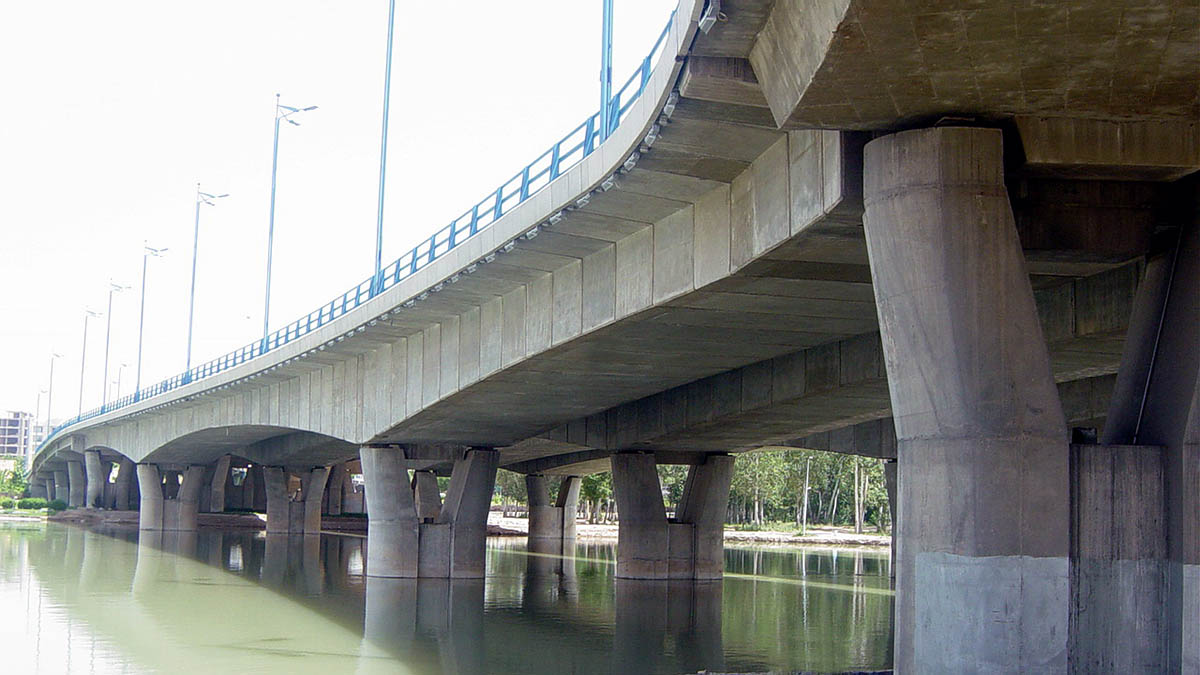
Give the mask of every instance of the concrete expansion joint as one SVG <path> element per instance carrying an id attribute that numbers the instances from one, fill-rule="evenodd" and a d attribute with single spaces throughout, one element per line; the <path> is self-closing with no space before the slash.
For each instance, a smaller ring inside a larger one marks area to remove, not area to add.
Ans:
<path id="1" fill-rule="evenodd" d="M 944 181 L 917 183 L 890 183 L 891 187 L 869 190 L 870 197 L 864 196 L 864 205 L 873 205 L 900 197 L 906 197 L 916 193 L 944 193 L 950 191 L 961 191 L 974 193 L 978 196 L 988 196 L 1008 199 L 1007 190 L 1004 184 L 991 181 L 958 181 L 948 180 Z"/>

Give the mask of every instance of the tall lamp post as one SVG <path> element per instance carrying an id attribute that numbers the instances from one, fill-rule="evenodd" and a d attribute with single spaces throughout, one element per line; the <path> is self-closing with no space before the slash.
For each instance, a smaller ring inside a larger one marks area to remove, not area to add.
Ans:
<path id="1" fill-rule="evenodd" d="M 140 388 L 144 330 L 144 316 L 148 257 L 160 257 L 169 249 L 165 248 L 154 248 L 144 244 L 139 324 L 136 378 L 135 391 L 135 401 L 140 400 L 141 386 Z"/>
<path id="2" fill-rule="evenodd" d="M 81 351 L 81 361 L 80 384 L 79 394 L 78 417 L 82 416 L 84 385 L 84 379 L 86 359 L 86 346 L 89 318 L 99 317 L 103 314 L 89 309 L 85 309 L 85 318 Z"/>
<path id="3" fill-rule="evenodd" d="M 48 438 L 50 431 L 53 387 L 54 363 L 57 358 L 61 358 L 61 354 L 52 351 L 50 359 L 49 376 L 47 403 L 46 432 Z"/>
<path id="4" fill-rule="evenodd" d="M 294 126 L 301 125 L 290 117 L 299 113 L 315 110 L 318 106 L 310 106 L 303 108 L 298 108 L 282 105 L 279 100 L 281 95 L 277 93 L 276 98 L 271 184 L 267 252 L 266 283 L 264 313 L 263 334 L 260 353 L 267 351 L 267 339 L 269 328 L 269 307 L 271 283 L 272 260 L 277 176 L 277 166 L 280 124 L 282 120 Z"/>
<path id="5" fill-rule="evenodd" d="M 611 117 L 612 64 L 613 16 L 613 0 L 602 0 L 602 46 L 600 82 L 601 80 L 601 105 L 599 117 L 600 127 L 600 141 L 602 142 L 607 139 L 611 131 L 613 121 Z"/>
<path id="6" fill-rule="evenodd" d="M 390 0 L 389 5 L 383 104 L 380 161 L 375 255 L 374 266 L 374 273 L 370 290 L 371 298 L 382 290 L 382 249 L 386 162 L 387 149 L 390 92 L 395 5 L 395 0 Z"/>
<path id="7" fill-rule="evenodd" d="M 121 385 L 123 370 L 128 367 L 129 364 L 126 363 L 122 363 L 118 365 L 117 377 L 115 381 L 116 391 L 115 398 L 119 400 L 121 395 Z"/>
<path id="8" fill-rule="evenodd" d="M 187 350 L 184 381 L 189 383 L 191 379 L 191 364 L 193 336 L 194 307 L 197 269 L 199 223 L 201 207 L 203 205 L 216 206 L 213 200 L 228 197 L 228 193 L 215 195 L 201 191 L 199 182 L 197 182 L 193 251 L 191 289 L 190 293 Z"/>
<path id="9" fill-rule="evenodd" d="M 106 323 L 105 353 L 102 386 L 102 398 L 101 402 L 102 406 L 107 404 L 108 400 L 108 366 L 110 350 L 110 345 L 113 293 L 127 290 L 129 286 L 120 285 L 110 280 L 110 288 L 108 296 L 108 305 Z"/>

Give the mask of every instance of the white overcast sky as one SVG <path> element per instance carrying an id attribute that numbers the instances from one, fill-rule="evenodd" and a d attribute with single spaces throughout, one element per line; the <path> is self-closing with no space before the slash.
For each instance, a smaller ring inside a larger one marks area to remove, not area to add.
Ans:
<path id="1" fill-rule="evenodd" d="M 273 330 L 370 276 L 373 264 L 387 0 L 48 0 L 39 2 L 0 1 L 0 410 L 33 411 L 49 380 L 50 355 L 59 352 L 54 375 L 53 418 L 68 418 L 78 411 L 84 309 L 106 311 L 109 279 L 133 288 L 114 296 L 109 381 L 121 376 L 122 394 L 134 390 L 143 239 L 170 251 L 149 263 L 142 386 L 184 370 L 195 186 L 232 195 L 201 215 L 193 364 L 204 362 L 261 335 L 274 97 L 280 91 L 284 105 L 320 107 L 281 129 L 271 312 Z M 384 254 L 385 264 L 480 199 L 597 109 L 601 0 L 468 0 L 433 2 L 398 0 L 393 63 Z M 675 5 L 674 0 L 616 0 L 614 88 L 620 86 L 649 50 Z M 100 405 L 106 316 L 89 323 L 83 409 Z"/>

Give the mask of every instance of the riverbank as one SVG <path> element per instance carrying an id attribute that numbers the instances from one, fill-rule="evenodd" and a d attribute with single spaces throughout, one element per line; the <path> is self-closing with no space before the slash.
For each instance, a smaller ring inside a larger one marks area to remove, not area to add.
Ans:
<path id="1" fill-rule="evenodd" d="M 762 546 L 796 546 L 888 548 L 892 542 L 889 534 L 855 533 L 852 528 L 821 525 L 810 526 L 803 536 L 797 532 L 781 531 L 746 531 L 727 528 L 723 534 L 726 543 Z M 0 512 L 0 520 L 31 522 L 49 521 L 75 524 L 84 526 L 105 525 L 136 527 L 138 523 L 138 511 L 72 509 L 51 514 L 34 512 Z M 198 515 L 198 525 L 203 527 L 265 529 L 265 514 L 247 513 L 203 513 Z M 488 536 L 525 537 L 529 531 L 527 518 L 505 517 L 497 510 L 488 515 Z M 322 520 L 322 531 L 365 535 L 368 523 L 364 516 L 349 516 L 325 516 Z M 579 522 L 577 526 L 577 537 L 582 540 L 615 542 L 618 537 L 618 526 L 614 524 L 594 524 Z"/>
<path id="2" fill-rule="evenodd" d="M 48 511 L 44 509 L 36 510 L 10 510 L 0 511 L 0 521 L 11 522 L 45 522 L 48 517 Z"/>
<path id="3" fill-rule="evenodd" d="M 810 527 L 802 537 L 798 532 L 776 531 L 744 531 L 727 528 L 724 532 L 725 543 L 786 546 L 802 545 L 811 546 L 888 548 L 892 542 L 889 534 L 855 533 L 852 528 L 820 525 Z M 527 536 L 528 522 L 527 518 L 504 517 L 496 510 L 489 514 L 489 534 L 498 529 L 501 536 Z M 576 526 L 578 539 L 616 542 L 618 528 L 616 524 L 592 524 L 580 522 Z"/>

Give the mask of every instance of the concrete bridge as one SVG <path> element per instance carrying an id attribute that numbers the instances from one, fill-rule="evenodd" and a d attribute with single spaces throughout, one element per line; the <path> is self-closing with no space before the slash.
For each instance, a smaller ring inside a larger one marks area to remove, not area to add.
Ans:
<path id="1" fill-rule="evenodd" d="M 1200 668 L 1200 208 L 1200 6 L 1182 1 L 990 5 L 952 0 L 903 4 L 864 0 L 682 0 L 616 129 L 580 161 L 440 255 L 375 296 L 264 353 L 213 373 L 187 374 L 147 396 L 59 428 L 34 458 L 35 485 L 76 505 L 127 507 L 139 497 L 142 529 L 195 529 L 199 508 L 224 509 L 230 464 L 248 465 L 264 489 L 269 530 L 315 533 L 330 485 L 344 497 L 348 462 L 360 460 L 370 524 L 367 574 L 380 577 L 470 577 L 483 575 L 484 522 L 497 466 L 529 475 L 534 537 L 552 550 L 569 542 L 578 475 L 611 468 L 621 518 L 618 577 L 719 579 L 721 534 L 733 454 L 769 446 L 813 447 L 889 458 L 897 526 L 896 668 L 899 672 L 1100 670 L 1194 672 Z M 691 465 L 683 502 L 668 522 L 654 472 L 656 462 Z M 547 476 L 563 476 L 558 503 L 548 503 Z M 443 503 L 434 476 L 452 476 Z"/>

